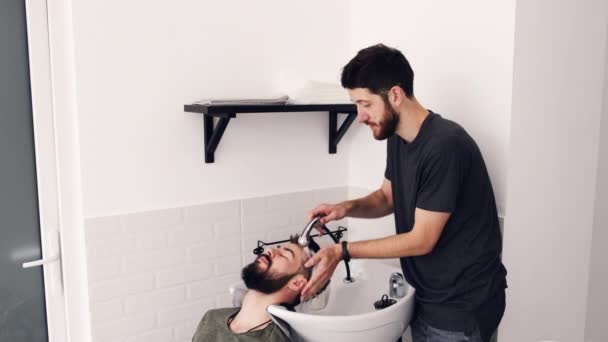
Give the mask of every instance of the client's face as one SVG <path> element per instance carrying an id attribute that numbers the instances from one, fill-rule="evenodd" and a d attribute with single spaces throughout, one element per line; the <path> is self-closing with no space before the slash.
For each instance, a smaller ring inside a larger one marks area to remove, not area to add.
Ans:
<path id="1" fill-rule="evenodd" d="M 253 290 L 257 290 L 263 293 L 270 294 L 278 291 L 286 285 L 292 277 L 298 273 L 302 268 L 307 259 L 303 248 L 296 244 L 292 243 L 287 243 L 285 245 L 270 249 L 266 252 L 258 256 L 255 261 L 243 268 L 242 273 L 242 278 L 248 288 Z"/>

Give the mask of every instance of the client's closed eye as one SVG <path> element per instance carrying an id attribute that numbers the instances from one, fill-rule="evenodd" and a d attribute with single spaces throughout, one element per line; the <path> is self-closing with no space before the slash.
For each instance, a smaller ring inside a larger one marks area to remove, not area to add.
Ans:
<path id="1" fill-rule="evenodd" d="M 291 259 L 292 258 L 296 257 L 295 256 L 294 252 L 290 249 L 286 247 L 285 246 L 282 250 L 283 253 L 282 254 L 283 256 L 287 254 L 290 254 Z"/>

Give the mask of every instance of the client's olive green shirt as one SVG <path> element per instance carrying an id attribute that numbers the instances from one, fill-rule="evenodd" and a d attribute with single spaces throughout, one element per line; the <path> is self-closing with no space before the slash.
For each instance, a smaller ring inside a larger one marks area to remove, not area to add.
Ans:
<path id="1" fill-rule="evenodd" d="M 207 311 L 198 326 L 194 336 L 192 342 L 257 342 L 261 341 L 276 342 L 289 342 L 288 338 L 273 321 L 263 329 L 239 334 L 232 332 L 228 326 L 228 318 L 239 310 L 239 308 L 222 308 Z"/>

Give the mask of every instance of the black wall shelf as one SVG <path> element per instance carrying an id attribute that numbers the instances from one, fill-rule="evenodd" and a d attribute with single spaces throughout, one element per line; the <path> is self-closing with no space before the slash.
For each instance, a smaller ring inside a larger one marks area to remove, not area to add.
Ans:
<path id="1" fill-rule="evenodd" d="M 337 146 L 340 141 L 356 117 L 356 105 L 352 104 L 311 104 L 301 105 L 295 104 L 273 105 L 219 105 L 197 104 L 189 104 L 184 106 L 184 111 L 203 114 L 205 158 L 205 163 L 213 163 L 215 151 L 225 131 L 230 119 L 235 118 L 237 114 L 256 113 L 287 112 L 328 112 L 329 116 L 329 142 L 328 151 L 331 155 L 337 153 Z M 338 128 L 338 114 L 346 114 L 347 116 L 343 123 Z M 214 128 L 214 118 L 218 118 L 217 123 Z"/>

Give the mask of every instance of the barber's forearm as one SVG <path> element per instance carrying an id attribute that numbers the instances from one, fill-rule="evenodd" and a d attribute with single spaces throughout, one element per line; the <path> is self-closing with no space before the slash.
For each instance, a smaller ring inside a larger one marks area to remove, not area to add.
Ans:
<path id="1" fill-rule="evenodd" d="M 385 216 L 392 213 L 393 208 L 381 190 L 377 190 L 364 197 L 353 200 L 343 202 L 347 209 L 347 216 L 358 218 L 376 218 Z"/>
<path id="2" fill-rule="evenodd" d="M 421 238 L 417 236 L 414 232 L 409 232 L 378 239 L 350 242 L 348 244 L 348 249 L 349 253 L 352 258 L 367 258 L 371 259 L 382 258 L 396 258 L 400 257 L 424 255 L 432 251 L 432 247 Z"/>

